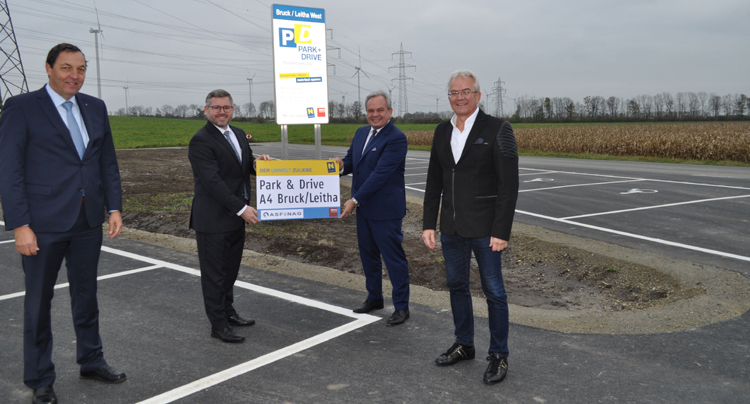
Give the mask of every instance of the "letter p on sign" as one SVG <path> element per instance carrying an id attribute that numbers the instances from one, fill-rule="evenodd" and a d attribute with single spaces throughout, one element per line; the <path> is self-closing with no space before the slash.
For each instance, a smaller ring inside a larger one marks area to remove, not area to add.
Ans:
<path id="1" fill-rule="evenodd" d="M 290 47 L 295 48 L 296 46 L 295 39 L 294 30 L 289 28 L 279 28 L 279 33 L 280 47 Z"/>

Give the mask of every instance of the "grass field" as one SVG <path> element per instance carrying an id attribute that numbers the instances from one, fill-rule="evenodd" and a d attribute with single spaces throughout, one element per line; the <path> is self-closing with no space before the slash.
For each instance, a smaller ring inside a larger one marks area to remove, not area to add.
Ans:
<path id="1" fill-rule="evenodd" d="M 697 123 L 531 124 L 514 124 L 520 155 L 553 157 L 630 160 L 659 162 L 750 166 L 750 122 L 706 122 Z M 110 116 L 116 149 L 133 148 L 187 146 L 193 134 L 204 125 L 206 121 L 162 118 Z M 410 149 L 429 151 L 435 124 L 403 124 L 398 127 L 407 134 Z M 330 124 L 321 126 L 322 142 L 327 145 L 348 146 L 355 131 L 362 124 Z M 232 122 L 252 136 L 254 142 L 277 142 L 281 139 L 280 127 L 274 123 L 263 124 L 240 122 Z M 314 125 L 289 125 L 289 143 L 314 144 Z"/>
<path id="2" fill-rule="evenodd" d="M 110 120 L 116 148 L 140 148 L 182 146 L 187 146 L 193 134 L 205 124 L 205 120 L 192 120 L 164 118 L 111 116 Z M 321 126 L 321 135 L 324 145 L 348 146 L 354 133 L 363 124 L 330 124 Z M 281 137 L 280 127 L 274 123 L 265 124 L 242 122 L 232 122 L 232 125 L 242 128 L 245 132 L 253 136 L 253 142 L 275 142 L 280 141 Z M 289 143 L 314 144 L 314 125 L 288 125 Z M 434 130 L 435 124 L 419 125 L 408 124 L 399 126 L 403 131 L 424 130 Z"/>

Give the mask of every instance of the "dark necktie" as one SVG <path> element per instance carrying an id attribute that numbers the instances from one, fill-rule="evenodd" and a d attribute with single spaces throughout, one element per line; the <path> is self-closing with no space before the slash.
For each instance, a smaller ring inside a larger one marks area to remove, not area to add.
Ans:
<path id="1" fill-rule="evenodd" d="M 83 137 L 79 126 L 76 120 L 72 111 L 73 103 L 70 101 L 66 101 L 61 105 L 66 109 L 67 113 L 67 121 L 69 130 L 73 141 L 79 156 L 82 160 L 86 147 L 84 144 Z"/>
<path id="2" fill-rule="evenodd" d="M 375 137 L 379 130 L 377 129 L 373 129 L 371 135 L 370 134 L 366 140 L 364 148 L 363 147 L 362 153 L 364 154 L 367 149 L 367 147 L 374 137 Z"/>
<path id="3" fill-rule="evenodd" d="M 240 154 L 239 153 L 235 147 L 233 142 L 231 141 L 230 137 L 232 133 L 232 132 L 228 130 L 223 133 L 225 138 L 229 142 L 230 146 L 235 153 L 237 157 L 237 159 L 241 162 Z"/>
<path id="4" fill-rule="evenodd" d="M 241 163 L 241 159 L 239 153 L 235 147 L 233 142 L 231 141 L 230 137 L 232 134 L 232 132 L 228 130 L 223 133 L 223 134 L 227 141 L 229 142 L 230 146 L 234 151 L 238 159 Z M 249 194 L 246 188 L 244 191 L 245 199 L 249 199 Z"/>

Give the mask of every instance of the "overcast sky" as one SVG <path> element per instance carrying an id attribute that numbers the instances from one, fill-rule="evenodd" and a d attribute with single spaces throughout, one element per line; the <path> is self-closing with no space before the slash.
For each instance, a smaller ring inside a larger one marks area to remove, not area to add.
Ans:
<path id="1" fill-rule="evenodd" d="M 374 2 L 351 0 L 303 0 L 277 3 L 326 9 L 326 28 L 333 30 L 327 46 L 341 49 L 328 51 L 329 71 L 329 99 L 351 103 L 359 97 L 355 67 L 360 65 L 357 54 L 361 51 L 361 68 L 369 77 L 361 76 L 361 97 L 376 89 L 393 89 L 393 100 L 398 101 L 397 63 L 400 46 L 409 53 L 404 63 L 415 66 L 406 70 L 408 112 L 449 110 L 445 90 L 447 77 L 454 69 L 469 68 L 479 75 L 484 100 L 495 106 L 494 83 L 501 79 L 505 88 L 504 111 L 510 112 L 517 96 L 568 97 L 580 102 L 587 95 L 630 97 L 665 92 L 750 93 L 750 52 L 748 48 L 750 8 L 749 0 L 631 0 L 627 1 L 583 0 L 494 1 L 478 0 L 407 0 Z M 102 96 L 111 112 L 125 106 L 126 85 L 129 105 L 157 106 L 201 103 L 207 93 L 216 88 L 227 89 L 239 105 L 249 102 L 249 78 L 253 78 L 252 101 L 256 105 L 273 98 L 270 2 L 258 0 L 96 0 L 101 28 L 100 49 Z M 97 96 L 94 35 L 88 29 L 98 27 L 93 0 L 7 0 L 30 90 L 39 89 L 47 80 L 43 62 L 49 49 L 59 42 L 69 42 L 81 47 L 90 63 L 83 92 Z"/>

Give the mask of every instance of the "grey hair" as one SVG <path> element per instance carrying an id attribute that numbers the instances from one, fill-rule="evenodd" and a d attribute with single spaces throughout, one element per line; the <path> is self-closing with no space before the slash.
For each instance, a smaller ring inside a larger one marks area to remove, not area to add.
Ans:
<path id="1" fill-rule="evenodd" d="M 367 95 L 365 102 L 365 109 L 370 99 L 378 96 L 382 96 L 385 98 L 387 106 L 388 109 L 392 109 L 391 102 L 391 100 L 389 94 L 383 90 L 377 90 Z"/>
<path id="2" fill-rule="evenodd" d="M 474 80 L 475 90 L 479 92 L 480 90 L 480 85 L 478 77 L 471 71 L 467 69 L 460 69 L 453 72 L 450 76 L 448 81 L 447 90 L 450 90 L 450 87 L 453 81 L 459 77 L 464 78 L 470 78 Z"/>
<path id="3" fill-rule="evenodd" d="M 228 92 L 222 89 L 218 89 L 211 91 L 207 96 L 205 101 L 206 105 L 206 106 L 210 106 L 211 98 L 221 98 L 228 97 L 230 100 L 230 104 L 234 105 L 232 97 Z"/>

